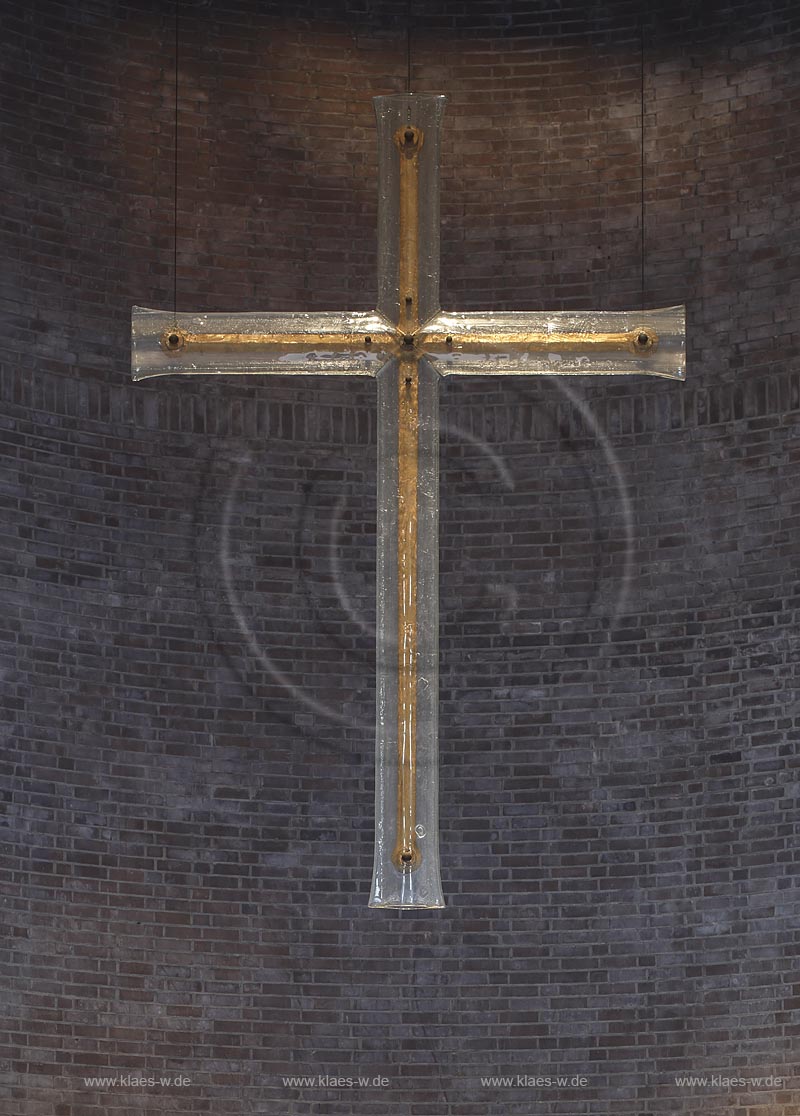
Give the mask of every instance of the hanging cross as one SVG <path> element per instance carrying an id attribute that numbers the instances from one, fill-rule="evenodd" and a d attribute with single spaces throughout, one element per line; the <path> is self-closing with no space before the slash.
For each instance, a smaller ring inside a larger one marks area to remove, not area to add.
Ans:
<path id="1" fill-rule="evenodd" d="M 378 416 L 376 839 L 370 907 L 443 907 L 438 855 L 438 381 L 441 376 L 617 375 L 642 374 L 684 379 L 684 307 L 632 312 L 488 313 L 445 313 L 439 308 L 439 152 L 444 96 L 406 94 L 374 98 L 379 133 L 378 306 L 373 313 L 179 314 L 133 307 L 133 379 L 172 374 L 354 375 L 378 378 Z"/>

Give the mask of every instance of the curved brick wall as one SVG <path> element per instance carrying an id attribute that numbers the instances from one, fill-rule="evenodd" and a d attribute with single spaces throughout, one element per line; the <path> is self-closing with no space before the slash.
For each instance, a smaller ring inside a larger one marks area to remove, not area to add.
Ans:
<path id="1" fill-rule="evenodd" d="M 393 915 L 367 909 L 372 833 L 375 445 L 373 387 L 348 383 L 128 383 L 129 304 L 171 304 L 173 15 L 157 3 L 4 5 L 2 363 L 3 616 L 4 970 L 3 1111 L 15 1116 L 151 1113 L 590 1114 L 792 1114 L 797 1104 L 797 832 L 799 460 L 798 15 L 794 3 L 678 4 L 646 18 L 646 302 L 688 304 L 689 383 L 448 384 L 442 388 L 441 715 L 444 912 Z M 448 93 L 443 169 L 443 304 L 455 308 L 623 308 L 640 300 L 639 7 L 614 0 L 602 6 L 431 3 L 414 15 L 414 87 Z M 185 4 L 181 19 L 179 305 L 194 309 L 370 308 L 374 293 L 375 154 L 370 96 L 404 88 L 404 2 L 354 5 Z M 484 1074 L 584 1076 L 583 1085 L 480 1085 Z M 387 1086 L 284 1085 L 284 1075 L 386 1077 Z M 711 1083 L 710 1077 L 783 1077 L 782 1086 Z M 129 1075 L 126 1085 L 87 1085 L 92 1076 Z M 182 1073 L 190 1084 L 130 1083 Z M 676 1085 L 682 1074 L 709 1074 L 708 1085 Z"/>

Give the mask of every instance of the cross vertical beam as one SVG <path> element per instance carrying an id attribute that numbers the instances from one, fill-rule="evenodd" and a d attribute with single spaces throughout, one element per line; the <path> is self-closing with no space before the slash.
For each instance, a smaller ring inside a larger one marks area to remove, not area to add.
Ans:
<path id="1" fill-rule="evenodd" d="M 398 356 L 379 376 L 378 485 L 379 490 L 377 628 L 376 836 L 371 907 L 443 906 L 438 857 L 438 609 L 438 375 L 420 353 L 418 341 L 421 325 L 439 311 L 439 149 L 444 97 L 405 95 L 375 99 L 379 138 L 379 309 L 397 329 Z"/>

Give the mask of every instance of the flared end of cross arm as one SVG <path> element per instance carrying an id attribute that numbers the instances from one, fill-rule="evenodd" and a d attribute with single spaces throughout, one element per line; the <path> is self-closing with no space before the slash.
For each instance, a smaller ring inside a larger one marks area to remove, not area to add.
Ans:
<path id="1" fill-rule="evenodd" d="M 421 330 L 420 346 L 441 376 L 542 375 L 552 376 L 643 375 L 685 380 L 685 307 L 681 305 L 664 308 L 617 312 L 560 312 L 438 313 Z"/>
<path id="2" fill-rule="evenodd" d="M 395 338 L 386 320 L 378 313 L 218 313 L 196 314 L 132 307 L 132 376 L 134 380 L 170 375 L 338 375 L 374 377 L 390 357 Z"/>

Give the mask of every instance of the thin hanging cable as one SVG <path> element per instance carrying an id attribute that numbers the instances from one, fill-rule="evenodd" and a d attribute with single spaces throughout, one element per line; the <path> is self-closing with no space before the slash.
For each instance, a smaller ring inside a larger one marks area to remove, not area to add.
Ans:
<path id="1" fill-rule="evenodd" d="M 173 311 L 176 329 L 177 327 L 178 252 L 178 105 L 179 83 L 178 71 L 179 59 L 179 0 L 175 0 L 174 9 L 174 63 L 175 67 L 174 84 L 174 126 L 173 149 Z"/>
<path id="2" fill-rule="evenodd" d="M 645 25 L 645 4 L 641 7 L 640 28 L 640 130 L 640 201 L 641 205 L 640 222 L 640 249 L 641 253 L 640 264 L 641 299 L 641 308 L 645 310 L 645 275 L 646 253 L 645 224 Z"/>
<path id="3" fill-rule="evenodd" d="M 412 7 L 412 0 L 408 0 L 407 4 L 406 19 L 406 44 L 407 66 L 407 71 L 406 90 L 407 94 L 411 94 L 411 77 L 412 71 L 411 48 L 411 29 Z"/>

